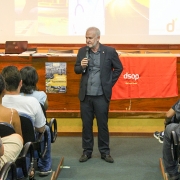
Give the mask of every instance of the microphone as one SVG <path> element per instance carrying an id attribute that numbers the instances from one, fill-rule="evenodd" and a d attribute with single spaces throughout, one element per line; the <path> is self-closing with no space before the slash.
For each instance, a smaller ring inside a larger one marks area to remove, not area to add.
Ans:
<path id="1" fill-rule="evenodd" d="M 86 58 L 89 59 L 89 47 L 87 45 L 86 50 Z"/>

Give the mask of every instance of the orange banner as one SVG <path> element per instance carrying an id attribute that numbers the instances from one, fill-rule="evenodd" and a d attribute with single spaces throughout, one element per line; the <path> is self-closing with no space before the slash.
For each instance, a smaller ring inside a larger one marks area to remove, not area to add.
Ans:
<path id="1" fill-rule="evenodd" d="M 114 100 L 121 99 L 144 98 L 160 98 L 173 97 L 178 96 L 177 75 L 176 70 L 177 58 L 175 57 L 134 57 L 128 56 L 126 57 L 120 57 L 122 63 L 124 68 L 122 73 L 120 77 L 116 83 L 113 88 L 112 98 L 110 99 Z"/>

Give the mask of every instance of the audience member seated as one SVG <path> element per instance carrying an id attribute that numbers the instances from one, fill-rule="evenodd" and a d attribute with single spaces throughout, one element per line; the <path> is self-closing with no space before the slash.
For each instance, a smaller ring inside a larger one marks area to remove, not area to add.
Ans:
<path id="1" fill-rule="evenodd" d="M 20 71 L 22 79 L 22 86 L 20 90 L 21 93 L 20 94 L 24 96 L 32 96 L 36 98 L 39 102 L 40 103 L 45 116 L 47 119 L 46 115 L 46 111 L 48 107 L 48 102 L 46 93 L 43 91 L 38 91 L 37 84 L 39 77 L 38 79 L 38 74 L 35 68 L 31 66 L 24 66 Z M 57 136 L 56 132 L 57 128 L 57 122 L 58 121 L 51 119 L 49 123 L 47 120 L 46 125 L 48 125 L 50 127 L 51 137 L 51 142 L 55 142 L 55 140 Z M 54 128 L 52 128 L 53 125 Z M 54 132 L 53 130 L 54 129 Z"/>
<path id="2" fill-rule="evenodd" d="M 173 123 L 179 123 L 180 121 L 180 120 L 177 119 L 175 113 L 175 106 L 179 103 L 179 99 L 168 111 L 166 114 L 166 116 L 164 122 L 165 128 L 168 124 Z M 160 131 L 159 133 L 159 131 L 155 131 L 153 135 L 154 135 L 155 138 L 159 140 L 160 143 L 163 143 L 164 133 L 164 131 Z"/>
<path id="3" fill-rule="evenodd" d="M 1 74 L 0 77 L 0 122 L 6 122 L 10 124 L 14 127 L 15 131 L 22 136 L 21 126 L 20 119 L 18 113 L 15 109 L 4 107 L 2 104 L 2 99 L 5 93 L 5 83 L 4 79 Z"/>
<path id="4" fill-rule="evenodd" d="M 24 113 L 30 116 L 33 121 L 35 128 L 37 132 L 41 133 L 44 131 L 45 127 L 48 133 L 48 148 L 44 157 L 45 158 L 39 158 L 38 161 L 39 174 L 40 176 L 44 176 L 48 175 L 52 172 L 51 165 L 52 167 L 51 150 L 51 139 L 49 127 L 45 125 L 46 123 L 46 119 L 43 112 L 41 107 L 40 104 L 36 98 L 32 97 L 24 96 L 20 95 L 20 90 L 22 86 L 22 82 L 21 75 L 17 67 L 13 66 L 8 66 L 2 69 L 2 76 L 4 77 L 6 84 L 6 92 L 2 100 L 2 104 L 7 107 L 16 109 L 19 113 Z"/>
<path id="5" fill-rule="evenodd" d="M 171 135 L 172 131 L 175 131 L 176 135 L 177 133 L 180 138 L 180 124 L 178 123 L 171 123 L 167 125 L 166 126 L 164 133 L 163 148 L 163 161 L 165 169 L 165 171 L 168 175 L 169 176 L 169 180 L 180 180 L 180 174 L 179 170 L 178 165 L 179 164 L 177 159 L 174 159 L 171 151 L 171 147 L 172 139 Z M 179 120 L 180 118 L 180 101 L 178 101 L 178 102 L 175 106 L 175 114 L 177 119 Z"/>
<path id="6" fill-rule="evenodd" d="M 12 138 L 15 137 L 14 140 L 17 139 L 19 140 L 18 141 L 14 143 L 17 143 L 17 145 L 20 144 L 23 144 L 20 142 L 24 140 L 22 140 L 22 135 L 21 124 L 18 112 L 14 109 L 10 108 L 8 108 L 2 105 L 2 99 L 5 93 L 5 83 L 4 79 L 0 73 L 0 122 L 6 122 L 12 125 L 17 134 L 21 135 L 20 136 L 16 135 L 14 136 L 10 136 L 10 139 L 14 139 Z M 11 144 L 11 148 L 16 151 L 16 150 L 20 150 L 20 145 L 19 146 L 19 148 L 17 148 Z M 8 160 L 12 159 L 10 160 L 14 161 L 16 159 L 12 157 L 14 156 L 10 156 Z M 22 173 L 19 174 L 19 170 L 17 174 L 19 176 L 17 177 L 22 177 Z M 1 165 L 4 165 L 6 161 L 3 161 L 0 166 L 1 167 L 2 167 Z M 1 138 L 4 139 L 4 138 L 5 137 Z M 20 138 L 21 141 L 19 141 Z M 15 149 L 12 148 L 15 147 Z M 6 137 L 5 139 L 7 139 Z M 9 150 L 8 148 L 7 150 Z M 6 152 L 6 149 L 5 150 Z M 13 154 L 13 151 L 12 152 Z"/>
<path id="7" fill-rule="evenodd" d="M 6 136 L 2 138 L 0 136 L 0 169 L 2 168 L 5 163 L 11 161 L 15 161 L 18 157 L 23 147 L 23 141 L 22 137 L 18 134 L 14 133 L 16 134 L 12 134 L 8 136 Z M 11 178 L 6 178 L 9 179 Z"/>
<path id="8" fill-rule="evenodd" d="M 21 94 L 22 95 L 27 96 L 31 96 L 35 97 L 44 107 L 46 111 L 48 107 L 48 102 L 46 93 L 43 91 L 38 91 L 37 85 L 38 81 L 38 76 L 37 72 L 35 68 L 31 66 L 27 66 L 23 68 L 20 71 L 22 79 L 22 86 L 20 90 Z"/>

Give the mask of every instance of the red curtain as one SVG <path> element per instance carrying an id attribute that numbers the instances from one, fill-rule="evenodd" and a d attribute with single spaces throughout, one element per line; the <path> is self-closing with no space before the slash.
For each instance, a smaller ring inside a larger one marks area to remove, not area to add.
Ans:
<path id="1" fill-rule="evenodd" d="M 176 70 L 177 58 L 175 57 L 130 57 L 126 56 L 128 57 L 120 57 L 120 59 L 122 63 L 124 68 L 122 73 L 115 85 L 113 86 L 112 100 L 121 99 L 144 98 L 158 98 L 173 97 L 178 96 L 177 75 Z"/>

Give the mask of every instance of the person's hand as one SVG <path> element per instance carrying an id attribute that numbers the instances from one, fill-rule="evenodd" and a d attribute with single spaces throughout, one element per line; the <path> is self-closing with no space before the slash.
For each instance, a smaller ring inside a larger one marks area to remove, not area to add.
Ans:
<path id="1" fill-rule="evenodd" d="M 90 61 L 86 58 L 84 58 L 83 60 L 82 58 L 81 65 L 84 70 L 88 65 L 88 61 Z"/>

